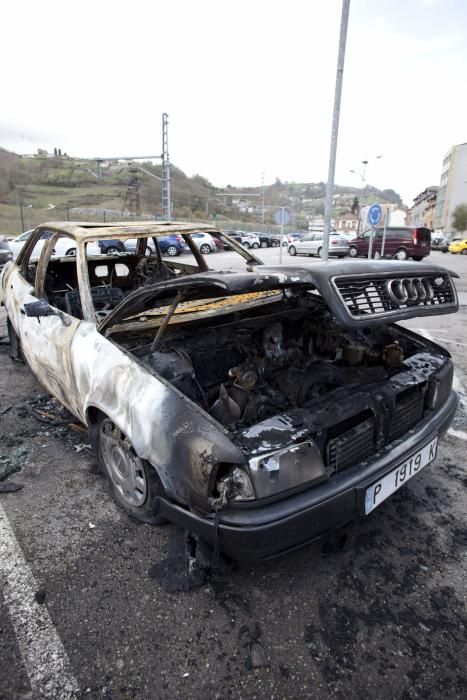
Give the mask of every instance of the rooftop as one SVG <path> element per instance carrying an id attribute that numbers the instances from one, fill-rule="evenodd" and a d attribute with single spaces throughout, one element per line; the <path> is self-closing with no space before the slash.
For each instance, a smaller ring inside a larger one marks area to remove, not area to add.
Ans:
<path id="1" fill-rule="evenodd" d="M 54 221 L 41 224 L 39 228 L 65 233 L 77 240 L 115 239 L 128 238 L 135 238 L 149 236 L 162 237 L 175 234 L 187 234 L 197 232 L 219 233 L 219 229 L 213 226 L 191 222 L 165 222 L 161 221 L 115 222 L 110 223 L 94 222 L 86 222 Z"/>

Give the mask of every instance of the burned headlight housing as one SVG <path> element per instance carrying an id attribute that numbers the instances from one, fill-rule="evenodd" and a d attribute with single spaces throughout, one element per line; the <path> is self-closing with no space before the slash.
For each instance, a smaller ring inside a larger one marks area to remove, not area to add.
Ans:
<path id="1" fill-rule="evenodd" d="M 221 464 L 217 468 L 211 495 L 209 499 L 210 505 L 217 509 L 223 508 L 230 502 L 240 502 L 255 500 L 255 494 L 253 486 L 247 471 L 239 465 L 235 465 Z"/>
<path id="2" fill-rule="evenodd" d="M 430 378 L 428 384 L 428 390 L 426 394 L 425 401 L 426 407 L 432 410 L 436 410 L 440 408 L 449 397 L 452 387 L 454 370 L 452 360 L 447 360 L 444 366 L 433 374 Z"/>
<path id="3" fill-rule="evenodd" d="M 285 448 L 258 455 L 250 458 L 249 463 L 251 479 L 258 498 L 266 498 L 290 490 L 305 486 L 312 486 L 328 479 L 333 470 L 329 468 L 324 464 L 319 448 L 313 440 L 309 439 L 304 442 L 290 445 Z"/>

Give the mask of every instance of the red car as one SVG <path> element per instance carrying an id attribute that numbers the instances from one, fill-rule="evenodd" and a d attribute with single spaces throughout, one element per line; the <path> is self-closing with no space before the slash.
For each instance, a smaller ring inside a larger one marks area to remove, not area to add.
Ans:
<path id="1" fill-rule="evenodd" d="M 390 256 L 399 260 L 405 260 L 409 258 L 419 261 L 430 254 L 431 240 L 431 233 L 428 228 L 420 227 L 387 227 L 384 250 L 384 257 Z M 350 248 L 349 253 L 350 257 L 368 256 L 370 238 L 372 230 L 368 229 L 357 237 L 349 241 Z M 381 254 L 384 228 L 375 228 L 372 251 L 373 255 L 377 253 Z"/>
<path id="2" fill-rule="evenodd" d="M 222 241 L 218 238 L 214 236 L 212 236 L 214 242 L 218 251 L 220 251 L 224 250 L 225 247 L 223 241 Z"/>

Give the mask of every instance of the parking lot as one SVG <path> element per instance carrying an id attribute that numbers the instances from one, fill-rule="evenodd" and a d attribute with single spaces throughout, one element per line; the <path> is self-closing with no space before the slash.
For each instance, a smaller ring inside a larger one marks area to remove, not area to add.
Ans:
<path id="1" fill-rule="evenodd" d="M 0 345 L 0 464 L 15 459 L 19 470 L 13 477 L 23 490 L 0 494 L 0 698 L 274 698 L 465 698 L 467 683 L 466 551 L 467 472 L 465 468 L 467 391 L 467 257 L 435 252 L 427 259 L 460 274 L 457 286 L 462 306 L 458 314 L 410 320 L 405 325 L 448 348 L 454 358 L 460 405 L 452 428 L 440 443 L 437 461 L 368 516 L 303 549 L 260 564 L 223 566 L 210 580 L 191 588 L 186 581 L 183 533 L 173 525 L 156 528 L 136 524 L 117 510 L 95 468 L 86 433 L 81 426 L 38 421 L 28 408 L 39 405 L 46 418 L 57 411 L 26 366 L 9 361 L 7 344 Z M 213 269 L 230 269 L 238 256 L 227 251 L 208 256 Z M 291 257 L 283 248 L 282 265 L 317 265 L 319 258 Z M 279 248 L 252 251 L 269 264 L 279 264 Z M 5 314 L 1 314 L 0 336 L 6 336 Z"/>

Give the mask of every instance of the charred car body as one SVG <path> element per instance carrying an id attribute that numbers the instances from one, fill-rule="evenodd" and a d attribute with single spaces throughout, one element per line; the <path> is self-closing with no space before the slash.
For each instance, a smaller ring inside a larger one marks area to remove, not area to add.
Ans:
<path id="1" fill-rule="evenodd" d="M 168 518 L 238 559 L 249 560 L 270 556 L 303 544 L 371 510 L 436 457 L 437 438 L 449 427 L 458 401 L 452 389 L 453 368 L 448 351 L 392 322 L 419 315 L 456 312 L 458 299 L 450 272 L 440 267 L 393 261 L 352 261 L 290 267 L 265 267 L 253 253 L 213 227 L 181 223 L 77 224 L 65 223 L 39 226 L 16 262 L 7 264 L 1 282 L 13 352 L 22 352 L 41 383 L 89 427 L 91 438 L 114 498 L 124 509 L 145 522 L 159 523 Z M 211 270 L 190 234 L 203 231 L 218 236 L 245 259 L 245 272 Z M 74 239 L 77 258 L 52 259 L 54 235 L 45 247 L 38 262 L 29 257 L 42 228 Z M 86 255 L 87 244 L 105 239 L 139 238 L 135 252 L 95 257 Z M 180 233 L 193 256 L 182 262 L 161 256 L 157 238 Z"/>

